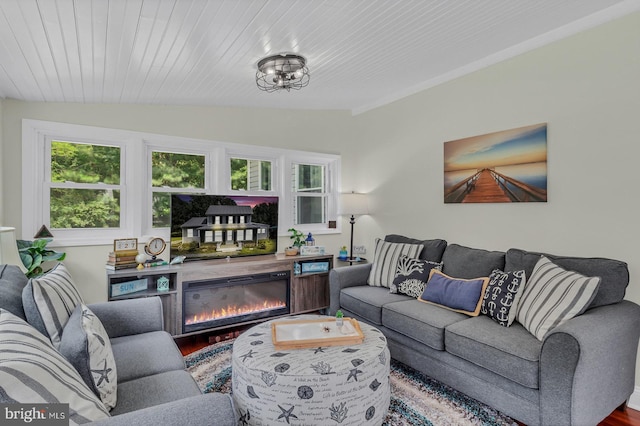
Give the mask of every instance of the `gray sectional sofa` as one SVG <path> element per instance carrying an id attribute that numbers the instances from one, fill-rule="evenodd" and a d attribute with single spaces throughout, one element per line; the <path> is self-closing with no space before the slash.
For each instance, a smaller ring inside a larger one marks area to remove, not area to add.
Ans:
<path id="1" fill-rule="evenodd" d="M 163 330 L 162 304 L 158 297 L 151 297 L 87 305 L 94 315 L 99 318 L 107 333 L 114 356 L 117 373 L 117 405 L 108 413 L 101 407 L 96 422 L 91 417 L 70 413 L 70 424 L 85 423 L 100 425 L 134 425 L 138 426 L 175 425 L 236 425 L 236 419 L 230 395 L 218 393 L 202 394 L 193 378 L 185 369 L 184 360 L 172 337 Z M 0 265 L 0 332 L 3 336 L 0 343 L 0 403 L 45 403 L 75 401 L 70 407 L 84 407 L 93 404 L 91 390 L 62 368 L 62 373 L 57 372 L 58 367 L 73 368 L 63 356 L 33 324 L 27 324 L 26 306 L 22 302 L 22 294 L 28 278 L 14 265 Z M 50 371 L 48 382 L 35 375 L 36 361 Z M 59 382 L 69 387 L 60 392 Z M 66 328 L 62 335 L 64 341 L 65 333 L 72 333 Z M 25 368 L 24 373 L 17 373 L 19 368 Z M 86 340 L 79 345 L 87 345 Z M 18 381 L 10 384 L 16 377 Z"/>
<path id="2" fill-rule="evenodd" d="M 92 423 L 98 425 L 165 425 L 210 424 L 234 426 L 236 422 L 231 398 L 229 394 L 211 393 L 203 395 L 192 377 L 185 369 L 184 359 L 171 336 L 163 330 L 163 320 L 162 305 L 158 297 L 152 297 L 94 304 L 88 306 L 99 317 L 109 335 L 118 371 L 118 403 L 110 412 L 111 418 Z"/>
<path id="3" fill-rule="evenodd" d="M 388 288 L 370 286 L 366 283 L 373 264 L 364 264 L 333 269 L 330 273 L 330 315 L 341 309 L 345 315 L 376 326 L 387 338 L 392 357 L 528 425 L 595 425 L 628 400 L 634 389 L 636 358 L 640 333 L 640 305 L 622 299 L 629 281 L 627 264 L 611 259 L 566 257 L 544 254 L 561 267 L 589 276 L 602 277 L 597 292 L 585 312 L 551 330 L 541 341 L 517 322 L 506 328 L 485 315 L 472 317 L 400 294 L 391 294 Z M 442 272 L 452 277 L 471 278 L 489 275 L 495 269 L 506 271 L 525 270 L 528 278 L 541 254 L 515 249 L 501 252 L 470 248 L 440 240 L 418 240 L 396 235 L 389 235 L 384 239 L 389 242 L 423 244 L 422 259 L 443 263 Z"/>

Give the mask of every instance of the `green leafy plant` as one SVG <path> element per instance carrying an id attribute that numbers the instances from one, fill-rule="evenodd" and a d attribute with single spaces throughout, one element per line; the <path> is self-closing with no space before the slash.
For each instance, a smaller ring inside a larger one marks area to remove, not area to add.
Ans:
<path id="1" fill-rule="evenodd" d="M 42 264 L 51 261 L 63 261 L 67 254 L 63 252 L 57 252 L 46 247 L 48 243 L 52 241 L 52 239 L 37 239 L 33 241 L 21 240 L 17 240 L 18 250 L 23 264 L 27 270 L 26 276 L 30 278 L 43 274 Z"/>
<path id="2" fill-rule="evenodd" d="M 304 245 L 304 234 L 301 232 L 293 228 L 290 228 L 287 230 L 293 234 L 289 238 L 293 240 L 292 246 L 296 247 L 300 247 Z"/>

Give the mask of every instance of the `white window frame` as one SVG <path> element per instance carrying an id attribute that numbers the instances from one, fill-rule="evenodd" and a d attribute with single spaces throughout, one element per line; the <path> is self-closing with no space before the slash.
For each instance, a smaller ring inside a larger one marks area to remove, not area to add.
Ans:
<path id="1" fill-rule="evenodd" d="M 113 129 L 101 129 L 97 133 L 94 127 L 73 125 L 74 129 L 71 132 L 68 124 L 23 120 L 22 167 L 23 194 L 31 194 L 22 198 L 22 235 L 27 236 L 35 235 L 43 224 L 50 228 L 55 237 L 50 246 L 69 246 L 113 243 L 114 239 L 135 235 L 135 231 L 140 225 L 139 219 L 127 212 L 136 208 L 137 203 L 134 182 L 140 179 L 139 171 L 136 169 L 134 161 L 137 155 L 138 147 L 130 142 L 131 133 Z M 118 146 L 121 150 L 121 159 L 120 206 L 121 214 L 120 227 L 116 228 L 74 229 L 51 229 L 49 219 L 50 203 L 50 142 L 53 140 L 112 146 Z"/>
<path id="2" fill-rule="evenodd" d="M 274 155 L 274 150 L 262 147 L 254 147 L 250 153 L 246 151 L 242 151 L 235 149 L 227 149 L 225 153 L 224 168 L 221 170 L 222 174 L 219 178 L 221 182 L 224 182 L 225 188 L 228 194 L 246 195 L 279 196 L 280 189 L 278 175 L 280 173 L 279 163 L 280 159 Z M 236 158 L 248 160 L 252 160 L 267 161 L 271 162 L 271 191 L 261 190 L 231 190 L 231 159 Z"/>
<path id="3" fill-rule="evenodd" d="M 316 165 L 325 167 L 326 179 L 326 183 L 325 194 L 327 194 L 327 221 L 335 220 L 338 205 L 340 177 L 340 159 L 320 156 L 310 155 L 307 153 L 300 152 L 295 155 L 288 156 L 285 162 L 284 186 L 288 190 L 284 191 L 286 199 L 285 204 L 290 208 L 285 213 L 284 221 L 303 233 L 322 234 L 326 233 L 327 227 L 325 223 L 315 224 L 294 224 L 295 220 L 294 213 L 294 205 L 297 192 L 293 192 L 293 178 L 292 169 L 295 164 Z M 338 232 L 340 232 L 340 224 L 338 221 L 337 226 Z"/>
<path id="4" fill-rule="evenodd" d="M 289 236 L 287 229 L 294 227 L 304 233 L 323 234 L 341 233 L 341 221 L 337 221 L 337 211 L 340 183 L 340 156 L 338 155 L 170 136 L 124 130 L 24 119 L 22 127 L 22 193 L 30 196 L 22 196 L 22 236 L 34 235 L 43 224 L 49 227 L 49 209 L 45 171 L 50 168 L 50 154 L 47 150 L 47 140 L 55 140 L 102 145 L 119 146 L 121 150 L 121 224 L 120 228 L 55 230 L 52 246 L 76 246 L 112 244 L 114 239 L 152 235 L 170 239 L 169 228 L 152 228 L 152 192 L 165 192 L 165 189 L 151 187 L 151 151 L 158 151 L 188 154 L 205 155 L 205 188 L 167 188 L 166 192 L 197 193 L 216 195 L 258 195 L 279 197 L 279 236 Z M 336 228 L 329 228 L 327 224 L 293 225 L 293 205 L 295 198 L 292 192 L 291 169 L 293 163 L 325 165 L 327 174 L 327 221 L 336 221 Z M 272 191 L 231 191 L 230 162 L 231 157 L 252 160 L 271 161 Z"/>

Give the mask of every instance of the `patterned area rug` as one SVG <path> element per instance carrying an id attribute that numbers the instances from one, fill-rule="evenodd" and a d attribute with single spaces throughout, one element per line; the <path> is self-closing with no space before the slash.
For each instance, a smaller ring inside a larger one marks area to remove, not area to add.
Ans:
<path id="1" fill-rule="evenodd" d="M 402 426 L 406 425 L 417 426 L 431 425 L 435 426 L 444 425 L 458 426 L 467 425 L 518 425 L 512 419 L 481 403 L 449 387 L 434 380 L 395 360 L 391 360 L 391 405 L 383 426 Z M 185 357 L 187 369 L 193 376 L 204 393 L 213 392 L 231 393 L 231 356 L 233 339 L 206 347 Z"/>

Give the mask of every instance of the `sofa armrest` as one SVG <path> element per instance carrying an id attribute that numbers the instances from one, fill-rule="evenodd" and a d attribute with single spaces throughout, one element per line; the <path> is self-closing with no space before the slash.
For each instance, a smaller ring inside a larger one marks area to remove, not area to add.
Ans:
<path id="1" fill-rule="evenodd" d="M 367 281 L 373 264 L 360 264 L 358 265 L 341 267 L 332 269 L 329 274 L 330 292 L 330 305 L 328 314 L 333 316 L 338 309 L 340 309 L 340 293 L 343 288 L 362 285 L 367 285 Z"/>
<path id="2" fill-rule="evenodd" d="M 154 426 L 161 425 L 166 426 L 201 425 L 214 424 L 218 426 L 233 426 L 237 424 L 234 407 L 230 395 L 219 393 L 209 393 L 178 400 L 119 415 L 91 423 L 95 426 Z"/>
<path id="3" fill-rule="evenodd" d="M 627 400 L 634 390 L 636 359 L 640 334 L 640 306 L 630 301 L 623 301 L 616 304 L 594 308 L 554 329 L 545 337 L 540 356 L 540 399 L 542 424 L 596 424 Z"/>
<path id="4" fill-rule="evenodd" d="M 107 302 L 95 303 L 88 306 L 100 320 L 105 328 L 110 338 L 139 334 L 155 331 L 162 331 L 164 325 L 162 304 L 160 298 L 156 297 L 130 299 Z"/>

